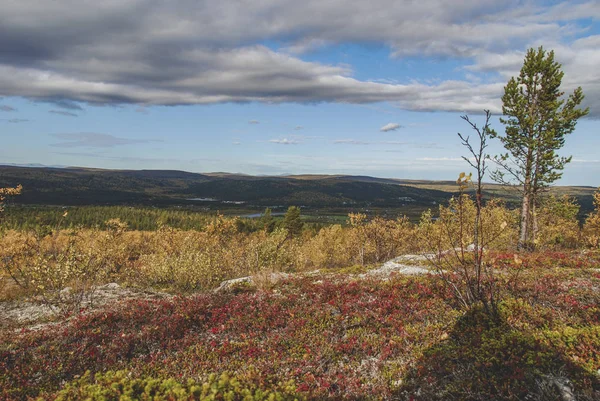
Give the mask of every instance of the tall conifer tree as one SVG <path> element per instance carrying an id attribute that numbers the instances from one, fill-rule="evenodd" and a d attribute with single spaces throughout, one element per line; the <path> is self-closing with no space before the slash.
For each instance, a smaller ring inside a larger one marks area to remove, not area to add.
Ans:
<path id="1" fill-rule="evenodd" d="M 521 189 L 522 194 L 519 248 L 528 248 L 534 246 L 537 229 L 535 210 L 541 193 L 552 183 L 561 177 L 565 165 L 571 161 L 571 157 L 562 157 L 556 152 L 564 146 L 566 136 L 574 131 L 578 119 L 586 115 L 589 110 L 578 108 L 584 97 L 581 87 L 577 88 L 566 100 L 560 88 L 563 76 L 561 65 L 555 61 L 553 51 L 547 52 L 541 47 L 537 49 L 529 49 L 518 77 L 511 78 L 505 87 L 502 99 L 504 117 L 500 120 L 505 126 L 505 135 L 498 137 L 508 152 L 494 158 L 501 168 L 493 174 L 492 178 L 501 183 L 517 184 Z"/>

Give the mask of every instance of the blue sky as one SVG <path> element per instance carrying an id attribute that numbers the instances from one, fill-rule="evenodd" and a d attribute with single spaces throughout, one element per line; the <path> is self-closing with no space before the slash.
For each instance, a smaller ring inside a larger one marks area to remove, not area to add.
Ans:
<path id="1" fill-rule="evenodd" d="M 591 114 L 580 122 L 561 153 L 574 156 L 560 183 L 600 186 L 600 68 L 600 4 L 596 1 L 464 1 L 459 3 L 438 0 L 408 1 L 379 0 L 374 2 L 331 0 L 242 2 L 127 0 L 92 2 L 83 7 L 76 0 L 20 0 L 4 4 L 0 22 L 0 127 L 3 143 L 0 152 L 0 163 L 60 165 L 126 169 L 177 169 L 196 172 L 226 171 L 253 174 L 353 174 L 416 179 L 453 179 L 466 168 L 457 132 L 469 134 L 469 127 L 459 117 L 466 112 L 481 124 L 483 108 L 494 112 L 494 128 L 504 131 L 498 120 L 502 87 L 519 69 L 527 48 L 541 46 L 554 50 L 565 71 L 563 86 L 567 92 L 582 85 Z M 497 144 L 491 144 L 490 154 L 502 151 Z"/>

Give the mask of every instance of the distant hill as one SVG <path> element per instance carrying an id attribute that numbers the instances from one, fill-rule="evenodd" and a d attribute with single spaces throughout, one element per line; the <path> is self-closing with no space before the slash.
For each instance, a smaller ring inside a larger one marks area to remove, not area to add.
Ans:
<path id="1" fill-rule="evenodd" d="M 163 205 L 199 204 L 210 199 L 214 202 L 237 204 L 244 204 L 249 206 L 302 205 L 309 207 L 396 207 L 411 206 L 430 207 L 434 204 L 445 201 L 456 192 L 456 183 L 449 181 L 409 180 L 380 178 L 365 176 L 324 175 L 266 176 L 253 176 L 241 174 L 219 173 L 200 174 L 173 170 L 109 170 L 67 167 L 63 168 L 38 167 L 0 166 L 0 187 L 22 184 L 24 188 L 23 194 L 15 202 L 26 204 L 77 205 L 103 205 L 126 204 Z M 594 187 L 558 187 L 553 191 L 577 196 L 584 209 L 590 209 Z M 499 186 L 487 185 L 488 191 L 510 200 L 512 194 L 504 192 Z"/>
<path id="2" fill-rule="evenodd" d="M 226 173 L 203 174 L 166 170 L 109 170 L 78 168 L 40 168 L 9 166 L 0 166 L 0 187 L 22 184 L 24 188 L 23 195 L 14 201 L 27 204 L 81 205 L 86 204 L 179 204 L 198 202 L 189 199 L 211 199 L 230 202 L 242 202 L 258 206 L 283 205 L 296 205 L 338 207 L 346 205 L 393 207 L 408 204 L 431 204 L 445 200 L 449 196 L 447 192 L 404 185 L 388 180 L 377 181 L 343 176 L 320 176 L 309 179 L 294 177 L 261 177 Z"/>

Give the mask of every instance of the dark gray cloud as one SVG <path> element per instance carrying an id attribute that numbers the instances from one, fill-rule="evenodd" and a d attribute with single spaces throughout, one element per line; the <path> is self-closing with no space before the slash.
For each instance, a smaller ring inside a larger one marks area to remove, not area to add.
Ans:
<path id="1" fill-rule="evenodd" d="M 49 113 L 55 114 L 72 117 L 78 117 L 78 114 L 62 110 L 50 110 Z"/>
<path id="2" fill-rule="evenodd" d="M 77 103 L 76 102 L 64 99 L 60 99 L 58 100 L 49 100 L 48 103 L 50 103 L 59 108 L 69 110 L 83 110 L 82 106 Z"/>
<path id="3" fill-rule="evenodd" d="M 69 148 L 85 147 L 86 148 L 112 148 L 118 146 L 124 145 L 148 143 L 153 142 L 157 142 L 157 140 L 136 139 L 120 138 L 109 134 L 86 132 L 81 132 L 79 133 L 61 133 L 49 134 L 53 137 L 63 141 L 52 145 L 56 147 Z"/>
<path id="4" fill-rule="evenodd" d="M 506 74 L 514 74 L 522 59 L 521 50 L 542 43 L 549 47 L 561 46 L 580 56 L 560 58 L 570 79 L 565 82 L 568 89 L 579 85 L 583 86 L 593 113 L 600 116 L 600 90 L 596 66 L 600 56 L 597 36 L 574 41 L 585 27 L 578 27 L 575 22 L 582 18 L 596 22 L 600 16 L 600 8 L 594 0 L 564 1 L 548 6 L 537 0 L 528 1 L 464 0 L 458 3 L 439 0 L 406 1 L 382 0 L 367 2 L 360 0 L 268 0 L 259 2 L 178 0 L 167 2 L 155 0 L 112 0 L 88 3 L 83 8 L 77 0 L 22 0 L 3 4 L 0 20 L 0 96 L 20 96 L 52 103 L 64 110 L 81 110 L 79 103 L 112 104 L 135 103 L 149 105 L 207 104 L 227 102 L 323 102 L 367 103 L 389 101 L 410 110 L 480 111 L 485 108 L 500 112 L 499 101 Z M 392 57 L 423 56 L 463 58 L 472 61 L 470 72 L 474 74 L 489 72 L 502 74 L 498 81 L 445 81 L 438 84 L 379 82 L 355 79 L 349 67 L 302 61 L 300 54 L 313 49 L 347 42 L 389 46 Z M 275 50 L 259 45 L 268 41 L 283 43 L 283 48 Z"/>
<path id="5" fill-rule="evenodd" d="M 12 112 L 16 111 L 16 109 L 10 106 L 6 105 L 0 105 L 0 111 L 7 112 Z"/>

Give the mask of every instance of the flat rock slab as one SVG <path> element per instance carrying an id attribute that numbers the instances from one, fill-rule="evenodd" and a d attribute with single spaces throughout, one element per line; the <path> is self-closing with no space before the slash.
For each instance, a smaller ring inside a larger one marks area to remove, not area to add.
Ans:
<path id="1" fill-rule="evenodd" d="M 133 299 L 157 299 L 171 297 L 171 295 L 164 293 L 146 290 L 142 291 L 133 289 L 124 288 L 116 283 L 110 283 L 96 287 L 94 291 L 86 294 L 81 301 L 79 307 L 93 309 L 123 301 Z M 57 310 L 45 305 L 39 301 L 24 300 L 26 301 L 20 301 L 0 302 L 0 323 L 11 322 L 21 325 L 49 319 L 57 315 Z M 68 287 L 60 292 L 67 296 L 72 290 Z"/>
<path id="2" fill-rule="evenodd" d="M 426 261 L 427 260 L 426 256 L 420 255 L 404 255 L 384 263 L 383 265 L 376 269 L 371 270 L 365 274 L 359 275 L 362 277 L 388 277 L 393 274 L 414 275 L 419 275 L 433 273 L 433 271 L 425 266 L 421 265 L 405 264 L 408 262 Z"/>
<path id="3" fill-rule="evenodd" d="M 255 278 L 252 276 L 247 276 L 223 281 L 214 291 L 215 292 L 227 291 L 232 289 L 240 285 L 255 285 Z M 278 272 L 267 274 L 261 279 L 268 281 L 272 283 L 276 283 L 281 280 L 288 278 L 293 275 L 290 274 Z"/>

